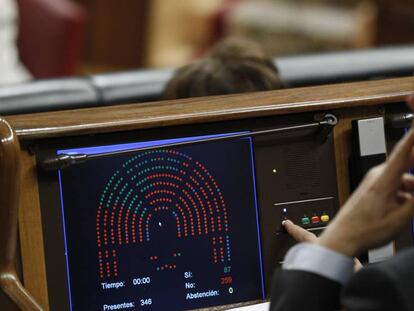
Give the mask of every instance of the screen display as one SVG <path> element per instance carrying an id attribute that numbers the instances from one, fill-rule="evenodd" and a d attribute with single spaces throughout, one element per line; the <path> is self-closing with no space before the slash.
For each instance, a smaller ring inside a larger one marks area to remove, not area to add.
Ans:
<path id="1" fill-rule="evenodd" d="M 96 154 L 152 146 L 158 148 L 126 154 L 94 159 L 58 171 L 63 222 L 70 306 L 71 310 L 185 310 L 255 300 L 264 299 L 264 290 L 252 142 L 251 138 L 242 138 L 176 147 L 156 147 L 167 144 L 228 135 L 217 135 L 65 150 L 59 150 L 57 154 Z"/>

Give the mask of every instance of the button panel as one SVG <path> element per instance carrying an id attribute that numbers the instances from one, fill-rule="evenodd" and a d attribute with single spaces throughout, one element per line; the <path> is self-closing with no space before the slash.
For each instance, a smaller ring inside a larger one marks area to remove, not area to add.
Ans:
<path id="1" fill-rule="evenodd" d="M 278 210 L 281 220 L 288 219 L 306 229 L 318 228 L 327 226 L 335 212 L 333 198 L 328 197 L 326 198 L 318 198 L 301 201 L 277 203 L 274 204 Z M 284 230 L 281 224 L 276 227 L 276 231 L 282 231 Z"/>

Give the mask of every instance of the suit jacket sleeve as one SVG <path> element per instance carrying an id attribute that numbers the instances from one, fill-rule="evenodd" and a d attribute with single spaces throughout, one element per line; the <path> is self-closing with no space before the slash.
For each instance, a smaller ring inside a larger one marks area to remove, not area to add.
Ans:
<path id="1" fill-rule="evenodd" d="M 336 310 L 340 309 L 350 311 L 388 311 L 392 310 L 405 311 L 414 310 L 414 249 L 412 248 L 398 254 L 391 259 L 376 265 L 372 265 L 364 268 L 352 276 L 348 283 L 343 287 L 338 283 L 313 273 L 297 270 L 279 270 L 274 274 L 271 296 L 271 311 L 288 310 Z"/>
<path id="2" fill-rule="evenodd" d="M 306 310 L 331 311 L 340 309 L 340 294 L 342 286 L 338 283 L 313 273 L 299 270 L 287 270 L 279 269 L 274 274 L 271 293 L 271 302 L 270 311 L 301 311 Z"/>
<path id="3" fill-rule="evenodd" d="M 414 310 L 414 292 L 413 288 L 414 282 L 414 254 L 411 250 L 410 252 L 401 253 L 392 259 L 382 263 L 364 268 L 354 275 L 344 289 L 341 300 L 346 310 L 355 311 L 383 311 L 396 310 L 403 311 Z"/>

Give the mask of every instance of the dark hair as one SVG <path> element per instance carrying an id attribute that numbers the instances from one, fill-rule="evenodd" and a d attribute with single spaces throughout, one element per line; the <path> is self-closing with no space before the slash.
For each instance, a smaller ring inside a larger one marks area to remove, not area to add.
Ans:
<path id="1" fill-rule="evenodd" d="M 177 70 L 174 76 L 169 82 L 166 87 L 163 96 L 164 99 L 172 99 L 214 95 L 218 95 L 269 90 L 277 89 L 282 87 L 277 70 L 271 59 L 267 57 L 260 47 L 253 42 L 237 38 L 232 38 L 223 41 L 212 50 L 207 57 L 185 66 Z"/>

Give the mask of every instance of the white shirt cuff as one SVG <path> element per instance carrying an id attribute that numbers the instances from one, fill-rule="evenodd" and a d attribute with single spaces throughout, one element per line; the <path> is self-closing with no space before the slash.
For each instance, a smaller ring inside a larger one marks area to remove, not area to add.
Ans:
<path id="1" fill-rule="evenodd" d="M 286 270 L 300 270 L 314 273 L 344 285 L 349 280 L 353 273 L 353 269 L 354 263 L 353 259 L 349 257 L 319 245 L 308 243 L 300 243 L 291 248 L 286 255 L 282 268 Z"/>

